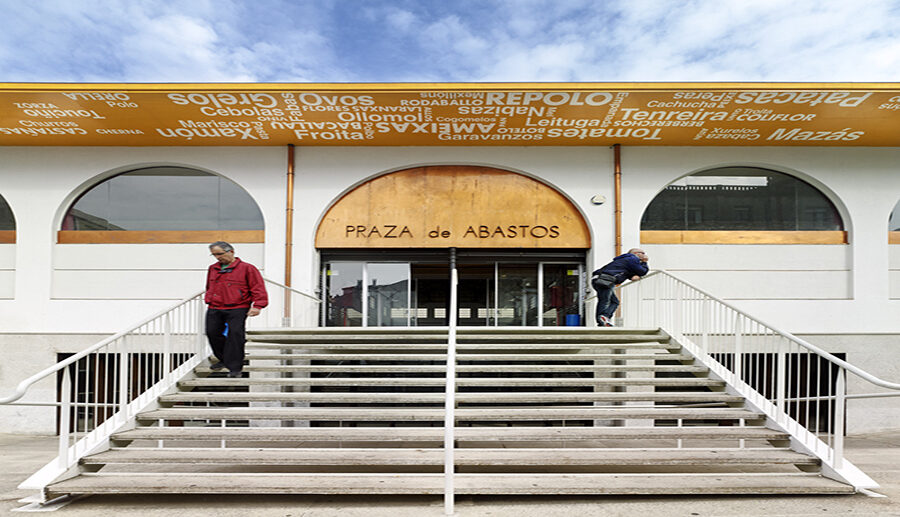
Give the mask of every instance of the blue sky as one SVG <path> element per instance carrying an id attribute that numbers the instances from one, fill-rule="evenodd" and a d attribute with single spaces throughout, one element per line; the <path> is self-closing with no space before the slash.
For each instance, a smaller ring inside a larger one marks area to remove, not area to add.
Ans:
<path id="1" fill-rule="evenodd" d="M 0 0 L 0 82 L 461 82 L 768 81 L 900 81 L 900 0 L 682 0 L 419 0 L 318 0 Z"/>

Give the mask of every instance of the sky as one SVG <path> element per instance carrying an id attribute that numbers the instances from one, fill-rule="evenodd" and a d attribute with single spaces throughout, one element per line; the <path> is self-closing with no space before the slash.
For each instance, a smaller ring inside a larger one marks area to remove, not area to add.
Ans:
<path id="1" fill-rule="evenodd" d="M 900 80 L 900 0 L 365 0 L 0 0 L 0 82 L 340 82 L 345 83 L 406 82 L 667 82 L 671 81 L 860 82 L 892 82 Z"/>

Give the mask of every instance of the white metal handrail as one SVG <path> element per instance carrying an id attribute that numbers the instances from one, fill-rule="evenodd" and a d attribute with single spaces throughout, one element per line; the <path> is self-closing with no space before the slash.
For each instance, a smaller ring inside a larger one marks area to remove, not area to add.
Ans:
<path id="1" fill-rule="evenodd" d="M 137 413 L 156 406 L 158 397 L 174 387 L 178 381 L 208 357 L 209 351 L 205 334 L 205 305 L 201 291 L 29 377 L 18 384 L 14 393 L 0 400 L 0 404 L 59 407 L 59 456 L 19 486 L 25 489 L 41 489 L 52 482 L 78 473 L 78 461 L 85 456 L 109 448 L 109 437 L 116 431 L 132 424 Z M 55 402 L 39 401 L 20 401 L 34 385 L 56 377 L 60 384 Z M 267 283 L 291 293 L 320 303 L 319 298 L 265 278 Z M 311 309 L 293 319 L 304 319 L 314 325 L 318 311 L 315 303 Z M 290 321 L 278 320 L 283 325 Z M 264 317 L 258 319 L 265 321 L 271 318 Z"/>
<path id="2" fill-rule="evenodd" d="M 0 398 L 0 405 L 11 403 L 21 398 L 33 384 L 94 353 L 113 342 L 119 339 L 164 315 L 188 303 L 203 294 L 203 290 L 182 300 L 173 306 L 169 307 L 114 335 L 104 339 L 92 346 L 29 377 L 18 384 L 13 394 L 4 398 Z"/>
<path id="3" fill-rule="evenodd" d="M 56 395 L 56 403 L 24 401 L 15 405 L 55 406 L 59 408 L 59 437 L 58 456 L 19 486 L 25 489 L 41 489 L 51 482 L 77 474 L 79 460 L 89 454 L 107 449 L 113 432 L 130 424 L 137 413 L 155 404 L 158 398 L 206 357 L 206 343 L 204 337 L 203 292 L 199 292 L 84 350 L 22 381 L 13 394 L 0 400 L 0 404 L 9 404 L 22 398 L 37 383 L 50 379 L 58 379 L 60 387 Z"/>
<path id="4" fill-rule="evenodd" d="M 664 329 L 716 375 L 727 381 L 733 391 L 745 397 L 749 404 L 766 414 L 772 424 L 791 434 L 793 443 L 800 449 L 821 459 L 824 474 L 851 484 L 861 489 L 878 487 L 876 483 L 843 458 L 845 407 L 848 398 L 861 398 L 846 393 L 846 377 L 848 372 L 874 385 L 893 390 L 900 390 L 900 384 L 881 379 L 806 341 L 750 315 L 722 300 L 666 271 L 656 270 L 638 281 L 623 285 L 622 309 L 625 326 L 654 326 Z"/>

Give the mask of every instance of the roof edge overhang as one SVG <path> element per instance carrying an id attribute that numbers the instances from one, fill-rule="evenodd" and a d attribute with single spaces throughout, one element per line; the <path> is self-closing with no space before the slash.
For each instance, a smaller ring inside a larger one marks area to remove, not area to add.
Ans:
<path id="1" fill-rule="evenodd" d="M 0 91 L 72 91 L 74 87 L 87 91 L 104 91 L 112 89 L 119 91 L 168 91 L 172 89 L 206 91 L 212 90 L 231 91 L 253 90 L 258 91 L 345 91 L 400 92 L 430 90 L 449 91 L 479 91 L 536 90 L 547 91 L 552 90 L 571 91 L 616 90 L 636 92 L 683 90 L 731 90 L 773 90 L 900 91 L 900 82 L 595 82 L 545 82 L 447 83 L 430 82 L 414 83 L 171 83 L 73 83 L 0 83 Z"/>

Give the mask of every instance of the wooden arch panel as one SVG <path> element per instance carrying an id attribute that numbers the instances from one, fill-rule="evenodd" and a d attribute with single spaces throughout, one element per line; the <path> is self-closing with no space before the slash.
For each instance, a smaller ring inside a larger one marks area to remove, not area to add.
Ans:
<path id="1" fill-rule="evenodd" d="M 558 191 L 538 181 L 520 174 L 493 168 L 472 166 L 432 166 L 402 170 L 372 179 L 349 192 L 330 208 L 316 230 L 316 247 L 324 248 L 590 248 L 590 235 L 587 224 L 575 206 Z"/>

